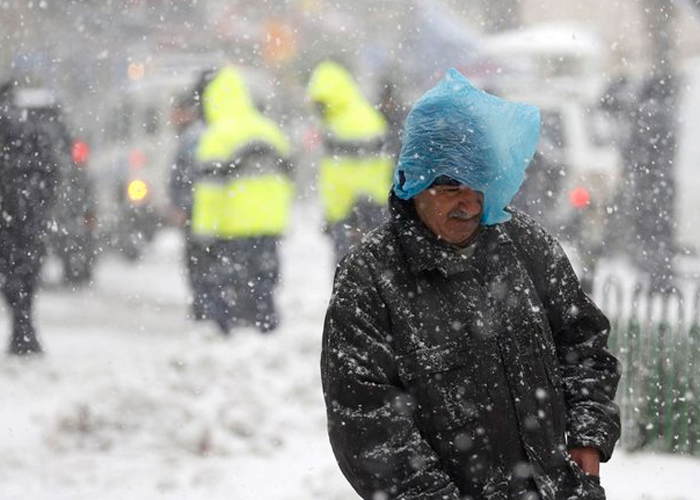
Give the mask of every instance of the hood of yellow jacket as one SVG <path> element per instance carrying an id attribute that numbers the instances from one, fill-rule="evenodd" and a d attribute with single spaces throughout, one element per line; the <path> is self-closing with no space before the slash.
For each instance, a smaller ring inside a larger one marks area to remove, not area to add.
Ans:
<path id="1" fill-rule="evenodd" d="M 257 113 L 246 85 L 240 73 L 232 67 L 224 67 L 220 71 L 207 87 L 203 95 L 204 114 L 207 122 L 212 124 L 226 120 L 236 120 L 251 113 Z"/>
<path id="2" fill-rule="evenodd" d="M 345 108 L 355 103 L 365 103 L 366 101 L 361 92 L 360 88 L 355 82 L 350 73 L 342 66 L 332 61 L 324 61 L 317 66 L 312 75 L 307 88 L 307 95 L 311 101 L 323 104 L 328 114 L 335 114 L 341 112 Z"/>

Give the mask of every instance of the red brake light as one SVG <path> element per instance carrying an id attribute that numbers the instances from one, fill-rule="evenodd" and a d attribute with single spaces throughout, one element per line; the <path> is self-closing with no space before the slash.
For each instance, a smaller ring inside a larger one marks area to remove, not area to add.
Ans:
<path id="1" fill-rule="evenodd" d="M 89 147 L 87 143 L 81 140 L 77 140 L 73 142 L 71 150 L 71 154 L 73 162 L 77 166 L 84 166 L 88 162 L 90 153 Z"/>
<path id="2" fill-rule="evenodd" d="M 591 200 L 590 193 L 586 188 L 582 187 L 578 187 L 569 192 L 569 199 L 572 205 L 576 208 L 583 208 L 589 205 Z"/>
<path id="3" fill-rule="evenodd" d="M 136 150 L 131 151 L 128 157 L 128 163 L 130 168 L 135 169 L 145 166 L 147 159 L 144 153 L 140 150 L 136 149 Z"/>

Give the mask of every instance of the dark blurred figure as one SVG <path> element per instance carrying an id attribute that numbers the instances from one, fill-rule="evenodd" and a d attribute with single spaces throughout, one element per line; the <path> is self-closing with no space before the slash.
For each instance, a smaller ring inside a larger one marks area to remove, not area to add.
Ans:
<path id="1" fill-rule="evenodd" d="M 193 184 L 196 178 L 197 170 L 196 150 L 200 138 L 205 129 L 205 123 L 201 103 L 201 97 L 206 85 L 214 75 L 213 71 L 202 74 L 199 81 L 193 90 L 177 98 L 173 104 L 171 120 L 177 136 L 177 148 L 171 168 L 169 183 L 169 193 L 172 210 L 172 219 L 175 224 L 183 229 L 185 238 L 185 259 L 188 278 L 193 297 L 191 313 L 194 319 L 204 319 L 203 299 L 206 293 L 201 278 L 202 273 L 198 266 L 202 259 L 202 253 L 192 236 L 191 225 Z"/>
<path id="2" fill-rule="evenodd" d="M 97 251 L 97 205 L 94 181 L 88 169 L 89 153 L 88 144 L 81 140 L 71 139 L 69 161 L 63 165 L 54 214 L 56 223 L 50 244 L 62 263 L 64 284 L 71 286 L 84 286 L 92 280 Z"/>
<path id="3" fill-rule="evenodd" d="M 87 143 L 74 139 L 68 125 L 64 109 L 50 90 L 45 88 L 20 88 L 15 91 L 15 103 L 20 112 L 27 116 L 27 120 L 40 126 L 47 136 L 59 169 L 59 182 L 53 212 L 53 227 L 47 238 L 47 243 L 50 249 L 59 259 L 62 265 L 64 283 L 71 286 L 85 285 L 91 280 L 96 251 L 96 203 L 94 182 L 88 171 L 89 149 Z"/>
<path id="4" fill-rule="evenodd" d="M 644 80 L 637 91 L 624 79 L 607 93 L 607 105 L 626 119 L 629 128 L 622 128 L 619 144 L 623 160 L 623 170 L 618 192 L 618 212 L 614 217 L 609 235 L 624 234 L 619 248 L 624 249 L 635 264 L 649 275 L 651 289 L 664 293 L 673 287 L 674 275 L 672 267 L 675 241 L 674 220 L 675 189 L 674 160 L 676 153 L 676 121 L 677 84 L 675 76 L 655 74 Z"/>
<path id="5" fill-rule="evenodd" d="M 15 102 L 20 111 L 26 115 L 28 121 L 37 124 L 46 135 L 59 169 L 59 181 L 53 213 L 54 226 L 48 236 L 47 243 L 62 263 L 63 271 L 63 280 L 67 285 L 76 286 L 87 284 L 91 279 L 95 260 L 96 244 L 96 203 L 94 182 L 87 169 L 89 150 L 87 143 L 74 139 L 69 129 L 63 108 L 50 90 L 43 88 L 17 89 Z"/>
<path id="6" fill-rule="evenodd" d="M 387 75 L 381 78 L 378 109 L 385 117 L 389 127 L 386 138 L 385 151 L 390 154 L 394 162 L 397 160 L 400 152 L 402 141 L 403 124 L 408 111 L 407 107 L 401 95 L 399 87 L 391 76 Z"/>
<path id="7" fill-rule="evenodd" d="M 562 182 L 565 170 L 559 163 L 553 160 L 545 153 L 538 151 L 525 172 L 525 180 L 520 190 L 516 195 L 511 204 L 538 220 L 547 230 L 558 237 L 562 237 L 561 232 L 561 224 L 556 216 L 557 212 L 556 206 L 562 187 Z"/>
<path id="8" fill-rule="evenodd" d="M 11 81 L 0 85 L 0 282 L 5 299 L 12 312 L 12 330 L 9 353 L 15 355 L 29 355 L 43 352 L 32 321 L 32 306 L 45 248 L 44 243 L 59 178 L 59 161 L 56 157 L 50 134 L 25 111 L 20 110 L 15 103 L 16 94 L 15 83 Z"/>
<path id="9" fill-rule="evenodd" d="M 636 116 L 638 112 L 639 92 L 637 85 L 625 75 L 621 75 L 612 81 L 606 90 L 601 100 L 601 107 L 608 115 L 614 125 L 613 130 L 613 144 L 620 155 L 622 167 L 621 176 L 616 188 L 610 214 L 606 221 L 605 236 L 605 253 L 614 254 L 626 253 L 634 241 L 631 220 L 635 217 L 631 209 L 635 196 L 633 188 L 631 171 L 634 165 L 636 152 L 631 149 L 631 141 L 636 122 Z"/>
<path id="10" fill-rule="evenodd" d="M 677 91 L 675 78 L 670 75 L 652 75 L 643 85 L 641 90 L 639 112 L 633 134 L 630 150 L 637 154 L 631 170 L 632 182 L 636 196 L 632 206 L 635 216 L 632 220 L 634 225 L 636 241 L 640 250 L 635 254 L 638 259 L 638 265 L 650 274 L 652 290 L 666 291 L 673 286 L 673 276 L 672 261 L 674 250 L 675 233 L 674 229 L 675 179 L 673 168 L 676 151 L 676 99 Z"/>

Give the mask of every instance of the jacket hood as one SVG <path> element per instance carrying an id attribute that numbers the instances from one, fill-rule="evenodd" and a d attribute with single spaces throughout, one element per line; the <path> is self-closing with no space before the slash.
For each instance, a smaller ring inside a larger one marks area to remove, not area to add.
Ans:
<path id="1" fill-rule="evenodd" d="M 307 88 L 307 94 L 310 100 L 324 105 L 324 125 L 335 135 L 346 140 L 367 140 L 385 134 L 387 130 L 387 124 L 385 119 L 371 104 L 363 95 L 361 90 L 347 70 L 335 62 L 329 61 L 324 61 L 317 66 L 312 75 Z"/>
<path id="2" fill-rule="evenodd" d="M 523 183 L 525 170 L 535 153 L 540 133 L 540 110 L 534 106 L 510 102 L 488 94 L 472 86 L 468 80 L 455 69 L 450 69 L 441 81 L 418 100 L 409 113 L 404 126 L 404 141 L 395 173 L 394 191 L 400 199 L 410 199 L 430 186 L 437 177 L 446 175 L 484 194 L 484 213 L 481 224 L 491 225 L 507 221 L 511 216 L 504 210 Z"/>
<path id="3" fill-rule="evenodd" d="M 329 107 L 334 107 L 341 106 L 349 101 L 357 99 L 362 99 L 362 93 L 350 74 L 350 72 L 336 62 L 330 61 L 324 61 L 318 65 L 312 74 L 307 90 L 307 94 L 312 101 L 322 103 Z"/>
<path id="4" fill-rule="evenodd" d="M 196 149 L 196 159 L 201 162 L 226 161 L 233 160 L 240 149 L 254 142 L 270 145 L 283 157 L 288 157 L 292 146 L 277 124 L 262 115 L 254 106 L 243 79 L 235 69 L 228 67 L 221 70 L 204 91 L 204 111 L 207 123 L 207 128 L 202 135 Z"/>
<path id="5" fill-rule="evenodd" d="M 317 66 L 312 75 L 307 88 L 307 94 L 312 101 L 322 103 L 328 108 L 330 112 L 346 106 L 350 103 L 360 101 L 364 101 L 360 88 L 355 82 L 350 73 L 342 66 L 332 61 L 324 61 Z"/>
<path id="6" fill-rule="evenodd" d="M 204 113 L 207 123 L 211 124 L 226 120 L 237 119 L 252 113 L 257 113 L 245 83 L 238 71 L 230 67 L 221 69 L 204 91 L 203 98 Z"/>

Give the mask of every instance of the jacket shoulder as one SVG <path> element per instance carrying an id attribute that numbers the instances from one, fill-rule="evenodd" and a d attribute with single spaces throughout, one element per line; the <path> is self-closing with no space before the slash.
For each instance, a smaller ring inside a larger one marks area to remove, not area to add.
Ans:
<path id="1" fill-rule="evenodd" d="M 545 232 L 544 228 L 541 225 L 536 219 L 517 208 L 510 206 L 505 209 L 512 217 L 510 220 L 504 223 L 506 227 L 516 229 L 514 230 L 533 229 Z"/>
<path id="2" fill-rule="evenodd" d="M 549 246 L 557 243 L 555 238 L 544 229 L 540 223 L 531 216 L 516 208 L 512 207 L 507 207 L 507 211 L 511 214 L 512 218 L 503 224 L 510 237 L 520 242 L 527 242 L 531 245 L 541 244 Z"/>
<path id="3" fill-rule="evenodd" d="M 565 253 L 557 239 L 545 230 L 540 223 L 531 216 L 515 208 L 510 207 L 506 208 L 513 218 L 504 224 L 504 228 L 523 258 L 528 262 L 530 267 L 538 271 L 543 270 L 543 263 L 560 263 L 564 260 L 569 261 Z"/>
<path id="4" fill-rule="evenodd" d="M 391 266 L 391 262 L 395 259 L 398 249 L 398 242 L 388 222 L 385 222 L 364 236 L 360 242 L 351 248 L 349 252 L 344 256 L 339 265 L 339 269 L 357 270 L 364 273 Z"/>

